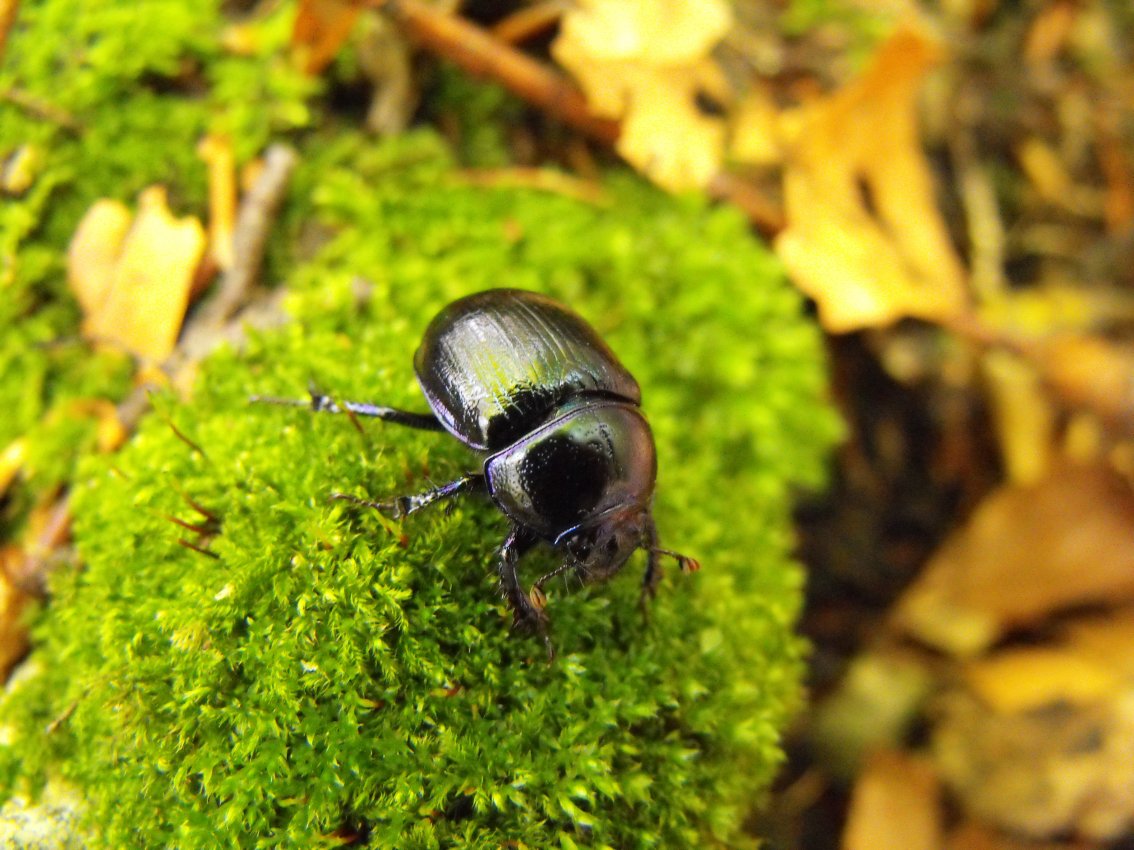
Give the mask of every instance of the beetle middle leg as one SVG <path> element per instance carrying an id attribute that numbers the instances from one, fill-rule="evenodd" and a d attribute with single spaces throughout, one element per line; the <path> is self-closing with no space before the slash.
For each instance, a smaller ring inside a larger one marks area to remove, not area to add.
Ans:
<path id="1" fill-rule="evenodd" d="M 451 482 L 418 494 L 398 496 L 386 501 L 374 501 L 338 492 L 331 494 L 330 499 L 347 501 L 364 506 L 373 508 L 396 519 L 400 519 L 442 499 L 447 499 L 469 492 L 484 492 L 487 488 L 486 480 L 483 474 L 469 473 Z"/>

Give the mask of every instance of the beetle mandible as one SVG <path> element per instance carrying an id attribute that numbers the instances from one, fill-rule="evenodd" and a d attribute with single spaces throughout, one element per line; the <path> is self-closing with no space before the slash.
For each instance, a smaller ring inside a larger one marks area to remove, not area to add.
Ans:
<path id="1" fill-rule="evenodd" d="M 377 509 L 399 519 L 435 502 L 471 492 L 486 493 L 511 524 L 497 559 L 501 590 L 513 612 L 515 625 L 538 629 L 551 655 L 543 585 L 557 575 L 572 574 L 584 582 L 609 579 L 639 547 L 648 553 L 642 584 L 643 598 L 653 595 L 660 577 L 660 556 L 669 554 L 687 572 L 700 568 L 696 560 L 660 547 L 651 508 L 656 476 L 656 453 L 652 433 L 640 409 L 640 386 L 594 329 L 572 310 L 546 295 L 515 289 L 492 289 L 450 303 L 430 323 L 414 358 L 415 374 L 432 412 L 418 413 L 367 403 L 337 402 L 312 390 L 309 402 L 254 396 L 253 401 L 310 407 L 313 411 L 365 415 L 424 430 L 447 431 L 479 454 L 482 468 L 425 492 L 375 502 L 335 492 L 333 496 Z M 562 552 L 563 562 L 524 591 L 516 571 L 521 556 L 541 541 Z"/>

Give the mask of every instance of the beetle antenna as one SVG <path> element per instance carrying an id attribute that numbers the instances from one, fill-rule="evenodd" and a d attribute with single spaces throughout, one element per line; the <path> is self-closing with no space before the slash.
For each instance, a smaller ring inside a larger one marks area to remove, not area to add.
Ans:
<path id="1" fill-rule="evenodd" d="M 681 571 L 686 574 L 697 572 L 701 569 L 701 563 L 696 559 L 674 551 L 655 546 L 651 546 L 648 551 L 654 553 L 671 557 L 676 560 Z"/>

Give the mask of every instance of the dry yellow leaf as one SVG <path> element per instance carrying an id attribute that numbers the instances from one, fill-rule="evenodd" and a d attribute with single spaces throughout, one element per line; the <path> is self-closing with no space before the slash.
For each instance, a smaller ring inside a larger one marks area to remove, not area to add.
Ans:
<path id="1" fill-rule="evenodd" d="M 172 352 L 187 308 L 194 275 L 206 246 L 205 232 L 196 217 L 177 219 L 168 210 L 165 189 L 153 186 L 140 194 L 138 215 L 128 224 L 128 210 L 113 201 L 100 201 L 94 205 L 81 222 L 68 251 L 68 279 L 84 311 L 83 334 L 94 341 L 117 343 L 143 359 L 161 361 Z"/>
<path id="2" fill-rule="evenodd" d="M 589 106 L 597 115 L 623 120 L 616 148 L 625 159 L 652 180 L 671 192 L 704 187 L 718 171 L 724 154 L 725 120 L 704 110 L 697 104 L 701 95 L 725 97 L 726 87 L 721 71 L 708 55 L 732 25 L 731 10 L 723 0 L 581 0 L 564 15 L 561 30 L 553 46 L 554 57 L 575 76 L 586 94 Z"/>
<path id="3" fill-rule="evenodd" d="M 900 29 L 880 48 L 870 68 L 857 82 L 781 120 L 785 141 L 785 201 L 788 225 L 776 240 L 776 248 L 797 284 L 818 302 L 821 322 L 828 330 L 839 332 L 884 325 L 909 316 L 941 321 L 958 315 L 966 306 L 964 274 L 935 203 L 932 175 L 917 136 L 916 101 L 925 75 L 940 59 L 937 45 L 909 29 Z"/>

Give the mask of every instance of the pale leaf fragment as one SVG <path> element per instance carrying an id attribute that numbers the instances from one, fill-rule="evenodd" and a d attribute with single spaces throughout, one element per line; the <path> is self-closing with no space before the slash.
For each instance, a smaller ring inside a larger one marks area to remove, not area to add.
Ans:
<path id="1" fill-rule="evenodd" d="M 966 524 L 945 542 L 895 608 L 895 624 L 920 639 L 955 655 L 970 656 L 979 653 L 1010 628 L 1036 622 L 1055 611 L 1084 604 L 1134 599 L 1134 495 L 1123 478 L 1104 465 L 1059 465 L 1038 483 L 1027 485 L 1006 484 L 983 500 Z"/>
<path id="2" fill-rule="evenodd" d="M 201 223 L 192 216 L 177 220 L 168 210 L 165 189 L 153 186 L 140 194 L 138 214 L 127 229 L 123 227 L 122 208 L 110 202 L 97 202 L 82 221 L 68 251 L 69 280 L 84 311 L 83 333 L 88 339 L 119 344 L 141 358 L 156 361 L 164 360 L 173 350 L 188 304 L 194 277 L 207 243 Z"/>
<path id="3" fill-rule="evenodd" d="M 230 136 L 210 133 L 199 142 L 197 150 L 198 156 L 205 162 L 208 172 L 209 202 L 209 253 L 221 271 L 228 271 L 234 265 L 234 244 L 233 235 L 235 228 L 237 204 L 237 186 L 235 156 Z"/>
<path id="4" fill-rule="evenodd" d="M 732 25 L 731 8 L 722 0 L 581 0 L 564 15 L 561 30 L 552 48 L 555 59 L 575 76 L 587 96 L 588 105 L 597 115 L 623 120 L 616 148 L 627 161 L 659 185 L 672 191 L 704 187 L 720 169 L 725 143 L 725 124 L 722 118 L 705 113 L 696 102 L 700 93 L 728 96 L 722 73 L 708 55 Z"/>
<path id="5" fill-rule="evenodd" d="M 119 201 L 104 199 L 96 202 L 82 218 L 68 248 L 68 276 L 71 288 L 86 316 L 101 310 L 110 293 L 120 253 L 133 217 L 128 207 Z"/>
<path id="6" fill-rule="evenodd" d="M 964 274 L 935 203 L 932 175 L 918 139 L 915 103 L 926 73 L 940 60 L 937 45 L 911 30 L 901 28 L 880 49 L 867 73 L 851 85 L 784 118 L 785 152 L 785 197 L 788 225 L 776 240 L 776 248 L 797 284 L 818 302 L 821 322 L 834 333 L 885 325 L 907 316 L 943 321 L 958 315 L 967 307 Z"/>

